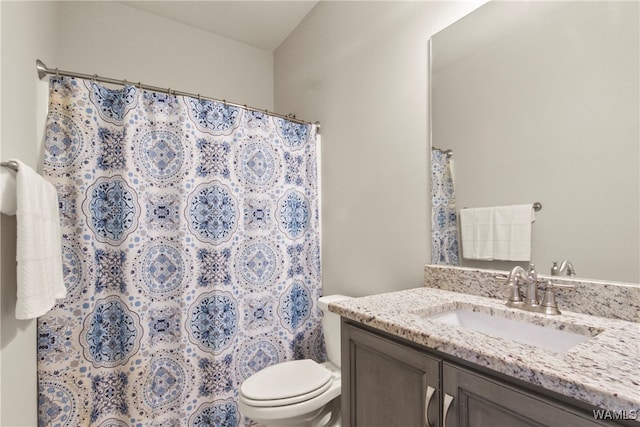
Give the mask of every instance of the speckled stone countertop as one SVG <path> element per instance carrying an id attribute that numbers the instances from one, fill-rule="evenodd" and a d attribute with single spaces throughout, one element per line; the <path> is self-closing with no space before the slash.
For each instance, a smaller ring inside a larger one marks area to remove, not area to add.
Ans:
<path id="1" fill-rule="evenodd" d="M 564 311 L 559 316 L 549 316 L 506 307 L 502 300 L 425 287 L 339 301 L 329 304 L 329 310 L 344 317 L 424 346 L 533 384 L 601 408 L 636 414 L 640 413 L 640 323 Z M 586 341 L 562 353 L 550 351 L 435 321 L 425 316 L 451 309 L 473 307 L 477 310 L 517 320 L 526 319 L 530 322 L 592 336 Z"/>
<path id="2" fill-rule="evenodd" d="M 632 283 L 625 283 L 579 278 L 570 278 L 566 276 L 551 276 L 539 274 L 540 278 L 575 287 L 571 292 L 562 291 L 557 293 L 556 297 L 559 307 L 565 310 L 597 316 L 613 318 L 635 322 L 640 322 L 640 285 Z M 508 292 L 502 279 L 496 279 L 496 275 L 507 275 L 507 271 L 492 270 L 438 265 L 425 265 L 424 270 L 424 286 L 433 288 L 498 299 L 506 298 Z"/>

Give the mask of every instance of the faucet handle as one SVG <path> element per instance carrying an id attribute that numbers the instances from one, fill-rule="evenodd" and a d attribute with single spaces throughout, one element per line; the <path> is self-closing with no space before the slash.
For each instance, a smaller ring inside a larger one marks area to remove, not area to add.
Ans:
<path id="1" fill-rule="evenodd" d="M 550 281 L 548 281 L 547 284 L 548 287 L 549 285 L 552 289 L 555 288 L 566 290 L 574 290 L 575 288 L 576 287 L 572 284 L 569 284 L 553 283 Z"/>
<path id="2" fill-rule="evenodd" d="M 558 309 L 554 290 L 556 289 L 571 290 L 575 289 L 575 286 L 571 284 L 567 284 L 553 283 L 549 279 L 544 287 L 544 297 L 541 306 L 545 314 L 553 315 L 557 315 L 562 313 Z"/>
<path id="3" fill-rule="evenodd" d="M 523 303 L 522 296 L 520 290 L 520 286 L 516 280 L 512 280 L 505 276 L 499 275 L 495 278 L 505 280 L 504 284 L 510 287 L 509 292 L 510 292 L 507 304 L 510 305 L 515 303 L 517 305 Z"/>
<path id="4" fill-rule="evenodd" d="M 498 274 L 493 277 L 496 279 L 504 282 L 504 284 L 510 287 L 510 293 L 507 304 L 521 304 L 523 301 L 520 291 L 520 286 L 517 282 L 517 280 L 510 280 L 508 275 Z"/>
<path id="5" fill-rule="evenodd" d="M 575 288 L 576 287 L 572 284 L 553 283 L 551 280 L 541 280 L 541 282 L 545 284 L 541 287 L 545 292 L 555 290 L 553 289 L 570 290 L 574 290 Z"/>

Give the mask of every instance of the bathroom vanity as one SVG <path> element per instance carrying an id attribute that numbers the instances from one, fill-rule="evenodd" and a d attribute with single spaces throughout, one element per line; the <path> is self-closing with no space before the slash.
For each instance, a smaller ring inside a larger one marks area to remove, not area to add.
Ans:
<path id="1" fill-rule="evenodd" d="M 522 383 L 441 354 L 403 342 L 383 333 L 360 327 L 355 323 L 344 321 L 342 331 L 345 358 L 342 363 L 343 383 L 343 424 L 351 426 L 379 427 L 398 426 L 530 426 L 534 422 L 547 426 L 590 426 L 613 425 L 609 422 L 595 421 L 593 413 L 578 402 L 571 402 Z"/>
<path id="2" fill-rule="evenodd" d="M 330 306 L 330 310 L 342 315 L 342 338 L 343 426 L 401 426 L 558 426 L 639 425 L 640 383 L 637 378 L 640 368 L 640 324 L 633 322 L 568 312 L 555 316 L 519 312 L 505 307 L 501 300 L 429 288 L 421 288 L 342 301 Z M 535 341 L 519 342 L 487 332 L 480 332 L 469 326 L 453 325 L 438 319 L 441 313 L 453 310 L 475 312 L 498 319 L 498 326 L 514 320 L 561 333 L 546 344 L 544 334 L 526 333 Z M 582 340 L 571 342 L 574 336 L 583 336 Z"/>

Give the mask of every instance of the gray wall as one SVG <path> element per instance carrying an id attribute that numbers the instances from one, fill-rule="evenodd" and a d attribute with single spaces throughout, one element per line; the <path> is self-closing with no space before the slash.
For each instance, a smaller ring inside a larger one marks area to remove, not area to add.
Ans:
<path id="1" fill-rule="evenodd" d="M 38 54 L 52 53 L 56 50 L 57 8 L 53 3 L 16 3 L 2 1 L 0 5 L 2 62 L 0 74 L 2 94 L 1 114 L 0 159 L 18 158 L 34 168 L 37 162 L 37 142 L 43 134 L 36 124 L 42 122 L 46 106 L 37 102 L 43 100 L 43 86 L 39 84 L 35 70 L 35 59 Z M 15 320 L 16 282 L 15 258 L 16 254 L 16 218 L 1 215 L 0 224 L 0 426 L 37 426 L 36 320 Z"/>
<path id="2" fill-rule="evenodd" d="M 430 214 L 428 164 L 427 56 L 429 37 L 478 6 L 480 2 L 394 2 L 320 2 L 275 53 L 275 107 L 279 111 L 296 113 L 298 117 L 320 121 L 322 125 L 322 233 L 323 285 L 325 293 L 341 293 L 357 296 L 421 286 L 423 279 L 423 267 L 430 258 Z"/>

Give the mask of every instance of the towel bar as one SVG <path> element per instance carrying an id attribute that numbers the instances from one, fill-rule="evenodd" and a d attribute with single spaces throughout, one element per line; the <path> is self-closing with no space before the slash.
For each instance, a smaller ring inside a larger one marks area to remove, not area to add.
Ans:
<path id="1" fill-rule="evenodd" d="M 13 161 L 10 161 L 6 162 L 0 162 L 0 166 L 9 168 L 15 171 L 18 171 L 18 167 L 19 168 L 17 163 Z"/>
<path id="2" fill-rule="evenodd" d="M 532 204 L 533 210 L 537 212 L 542 210 L 542 204 L 539 202 L 535 202 Z M 463 207 L 462 209 L 468 209 L 467 207 Z"/>

